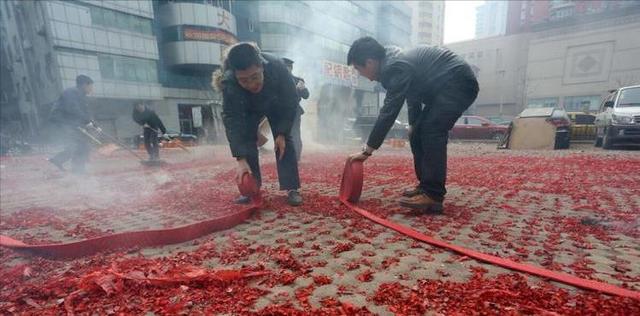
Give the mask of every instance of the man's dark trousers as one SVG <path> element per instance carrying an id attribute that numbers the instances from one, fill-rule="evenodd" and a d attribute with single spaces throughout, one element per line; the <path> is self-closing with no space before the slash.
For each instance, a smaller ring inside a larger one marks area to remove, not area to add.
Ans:
<path id="1" fill-rule="evenodd" d="M 420 183 L 420 187 L 428 196 L 437 201 L 442 201 L 446 193 L 445 187 L 447 170 L 447 154 L 448 132 L 463 113 L 476 99 L 478 92 L 478 84 L 474 76 L 458 76 L 450 80 L 436 95 L 429 104 L 425 105 L 410 138 L 410 143 L 414 159 L 414 166 L 417 177 Z"/>
<path id="2" fill-rule="evenodd" d="M 296 158 L 296 154 L 293 141 L 291 136 L 287 135 L 285 138 L 285 153 L 282 159 L 278 161 L 278 151 L 276 155 L 278 178 L 280 186 L 280 190 L 296 190 L 300 188 L 300 183 L 298 171 L 298 166 Z M 247 163 L 249 164 L 252 173 L 256 178 L 258 185 L 261 185 L 261 176 L 259 162 L 259 157 L 257 145 L 253 141 L 252 145 L 248 146 L 250 149 L 246 157 Z M 274 141 L 276 137 L 274 134 Z"/>
<path id="3" fill-rule="evenodd" d="M 147 151 L 149 155 L 151 160 L 158 159 L 159 157 L 159 150 L 158 135 L 157 131 L 154 130 L 150 128 L 144 128 L 144 140 L 145 148 Z"/>
<path id="4" fill-rule="evenodd" d="M 80 132 L 76 127 L 68 126 L 61 127 L 61 136 L 65 142 L 65 146 L 63 151 L 55 155 L 51 160 L 53 162 L 57 164 L 62 165 L 71 159 L 72 171 L 81 173 L 85 171 L 85 166 L 89 158 L 90 146 L 87 137 Z"/>

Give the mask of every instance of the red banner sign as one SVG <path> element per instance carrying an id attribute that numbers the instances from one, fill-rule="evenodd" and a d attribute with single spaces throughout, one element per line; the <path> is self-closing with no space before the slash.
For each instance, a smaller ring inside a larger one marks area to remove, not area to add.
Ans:
<path id="1" fill-rule="evenodd" d="M 183 36 L 184 40 L 207 41 L 212 41 L 219 42 L 223 43 L 227 45 L 231 45 L 237 43 L 238 41 L 235 36 L 225 31 L 221 30 L 202 30 L 191 28 L 184 28 L 183 32 Z"/>

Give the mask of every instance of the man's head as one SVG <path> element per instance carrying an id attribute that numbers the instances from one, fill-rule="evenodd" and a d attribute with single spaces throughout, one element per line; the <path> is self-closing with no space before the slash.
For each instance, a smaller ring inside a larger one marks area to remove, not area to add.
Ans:
<path id="1" fill-rule="evenodd" d="M 286 66 L 290 73 L 291 72 L 292 72 L 294 61 L 290 59 L 285 57 L 286 58 L 282 58 L 282 60 Z"/>
<path id="2" fill-rule="evenodd" d="M 138 102 L 136 102 L 134 106 L 136 111 L 139 112 L 144 112 L 144 111 L 146 108 L 146 106 L 144 102 L 140 101 Z"/>
<path id="3" fill-rule="evenodd" d="M 89 95 L 93 93 L 93 80 L 89 77 L 85 75 L 80 75 L 76 77 L 76 84 L 77 88 L 84 92 L 85 95 Z"/>
<path id="4" fill-rule="evenodd" d="M 256 94 L 260 92 L 264 85 L 264 76 L 263 59 L 260 55 L 260 49 L 251 43 L 243 42 L 240 43 L 236 44 L 229 49 L 225 63 L 225 68 L 233 72 L 237 81 L 241 87 L 250 92 Z"/>
<path id="5" fill-rule="evenodd" d="M 353 42 L 348 53 L 347 60 L 347 65 L 353 65 L 360 75 L 367 78 L 372 81 L 377 80 L 378 78 L 378 74 L 381 61 L 385 58 L 385 48 L 372 37 L 362 37 Z"/>

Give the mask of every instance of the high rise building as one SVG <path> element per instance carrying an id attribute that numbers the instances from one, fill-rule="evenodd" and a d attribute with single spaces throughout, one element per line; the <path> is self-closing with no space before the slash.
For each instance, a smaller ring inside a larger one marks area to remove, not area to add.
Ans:
<path id="1" fill-rule="evenodd" d="M 506 31 L 508 5 L 508 1 L 491 0 L 493 1 L 487 1 L 476 8 L 476 17 L 475 38 L 481 38 L 504 35 Z"/>
<path id="2" fill-rule="evenodd" d="M 506 34 L 512 34 L 531 31 L 533 26 L 547 27 L 555 25 L 555 23 L 563 23 L 579 17 L 587 17 L 591 15 L 606 14 L 609 12 L 637 5 L 637 1 L 619 0 L 580 0 L 576 1 L 560 0 L 526 0 L 522 1 L 508 1 L 508 6 Z"/>
<path id="3" fill-rule="evenodd" d="M 263 51 L 269 52 L 295 60 L 293 74 L 303 77 L 311 92 L 311 98 L 303 102 L 306 113 L 303 117 L 303 125 L 308 126 L 306 130 L 323 131 L 312 135 L 317 139 L 329 141 L 341 141 L 343 128 L 349 118 L 354 118 L 359 115 L 376 115 L 379 108 L 379 90 L 375 84 L 362 77 L 350 66 L 346 65 L 348 49 L 354 40 L 363 36 L 373 36 L 386 45 L 390 44 L 405 47 L 410 46 L 410 10 L 402 3 L 386 3 L 374 1 L 237 1 L 233 10 L 238 16 L 238 33 L 250 40 L 256 41 Z M 328 129 L 334 133 L 326 133 Z"/>
<path id="4" fill-rule="evenodd" d="M 426 45 L 439 46 L 443 44 L 444 28 L 444 19 L 445 1 L 405 1 L 412 8 L 412 29 L 411 40 L 413 46 Z"/>
<path id="5" fill-rule="evenodd" d="M 212 101 L 221 99 L 209 86 L 211 71 L 220 65 L 220 54 L 226 45 L 235 42 L 235 19 L 230 12 L 230 1 L 154 1 L 148 0 L 126 1 L 97 1 L 93 0 L 57 1 L 7 0 L 0 5 L 3 60 L 3 67 L 8 70 L 11 85 L 3 81 L 3 94 L 12 99 L 15 109 L 7 109 L 19 123 L 24 133 L 36 134 L 49 112 L 48 108 L 59 96 L 62 90 L 75 85 L 75 77 L 81 73 L 94 79 L 95 92 L 89 101 L 96 120 L 105 131 L 120 138 L 127 139 L 140 134 L 140 129 L 131 119 L 132 104 L 139 99 L 149 102 L 163 120 L 168 129 L 202 135 L 207 126 L 207 119 L 212 116 L 205 106 Z"/>

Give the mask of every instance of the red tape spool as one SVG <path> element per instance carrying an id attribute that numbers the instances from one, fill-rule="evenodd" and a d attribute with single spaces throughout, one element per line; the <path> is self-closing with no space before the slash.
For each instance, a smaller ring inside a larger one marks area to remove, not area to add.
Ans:
<path id="1" fill-rule="evenodd" d="M 353 203 L 357 203 L 358 202 L 362 192 L 363 180 L 363 161 L 353 161 L 349 158 L 346 162 L 345 167 L 343 173 L 341 185 L 340 190 L 340 200 L 346 200 Z"/>
<path id="2" fill-rule="evenodd" d="M 259 190 L 256 179 L 251 173 L 245 172 L 242 176 L 237 184 L 239 190 L 242 195 L 252 198 L 259 196 Z"/>

